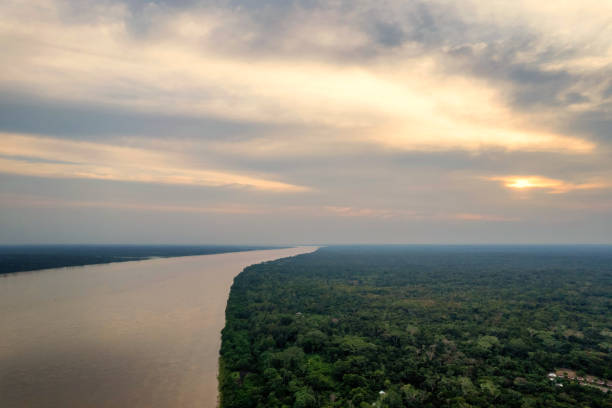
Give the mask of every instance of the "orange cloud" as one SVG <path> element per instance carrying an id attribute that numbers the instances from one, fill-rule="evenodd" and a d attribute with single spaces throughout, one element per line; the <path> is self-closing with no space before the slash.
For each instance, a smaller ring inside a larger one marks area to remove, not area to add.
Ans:
<path id="1" fill-rule="evenodd" d="M 345 217 L 370 217 L 388 219 L 392 218 L 439 220 L 470 221 L 483 221 L 500 222 L 517 221 L 519 218 L 506 217 L 490 214 L 468 213 L 421 213 L 414 211 L 406 210 L 379 209 L 354 207 L 346 206 L 325 206 L 323 210 L 334 215 Z"/>
<path id="2" fill-rule="evenodd" d="M 382 209 L 346 206 L 283 206 L 273 207 L 257 205 L 228 203 L 219 203 L 214 205 L 202 206 L 171 204 L 154 204 L 147 202 L 91 201 L 61 199 L 31 195 L 0 193 L 0 206 L 6 207 L 61 208 L 100 208 L 122 210 L 147 211 L 177 213 L 195 213 L 238 214 L 284 214 L 293 216 L 328 217 L 345 217 L 409 220 L 466 221 L 480 221 L 501 222 L 516 221 L 519 219 L 488 214 L 466 213 L 427 213 L 408 210 Z"/>
<path id="3" fill-rule="evenodd" d="M 447 218 L 451 219 L 463 221 L 480 221 L 503 222 L 517 221 L 521 219 L 515 217 L 507 217 L 495 215 L 488 214 L 468 213 L 461 213 L 457 214 L 452 214 Z"/>
<path id="4" fill-rule="evenodd" d="M 501 181 L 505 187 L 516 190 L 535 190 L 540 189 L 552 194 L 560 194 L 578 190 L 585 190 L 609 188 L 611 184 L 600 182 L 578 183 L 573 183 L 562 180 L 533 175 L 531 176 L 505 176 L 489 177 L 488 180 Z"/>
<path id="5" fill-rule="evenodd" d="M 308 191 L 307 187 L 300 186 L 260 177 L 216 170 L 202 169 L 195 165 L 189 165 L 187 158 L 180 155 L 137 148 L 76 141 L 28 135 L 0 133 L 1 142 L 0 147 L 0 172 L 31 176 L 55 178 L 79 178 L 137 182 L 220 187 L 229 186 L 241 186 L 265 191 L 294 193 Z"/>

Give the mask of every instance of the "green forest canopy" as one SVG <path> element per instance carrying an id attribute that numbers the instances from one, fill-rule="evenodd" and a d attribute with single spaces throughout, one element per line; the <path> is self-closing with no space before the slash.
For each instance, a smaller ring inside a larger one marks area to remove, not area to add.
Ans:
<path id="1" fill-rule="evenodd" d="M 314 253 L 251 266 L 235 278 L 226 310 L 227 320 L 222 337 L 220 383 L 222 408 L 282 407 L 612 407 L 610 393 L 569 380 L 547 378 L 549 373 L 561 367 L 605 379 L 612 379 L 612 247 L 392 247 L 328 247 Z"/>

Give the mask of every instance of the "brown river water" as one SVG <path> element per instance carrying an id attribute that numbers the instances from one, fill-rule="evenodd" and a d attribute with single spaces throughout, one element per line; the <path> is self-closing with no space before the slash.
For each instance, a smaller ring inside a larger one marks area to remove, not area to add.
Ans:
<path id="1" fill-rule="evenodd" d="M 187 407 L 214 408 L 217 402 L 217 373 L 221 330 L 224 325 L 226 303 L 233 278 L 248 265 L 314 251 L 315 247 L 299 247 L 286 249 L 254 251 L 140 261 L 55 269 L 0 276 L 0 408 L 84 407 L 88 408 Z"/>

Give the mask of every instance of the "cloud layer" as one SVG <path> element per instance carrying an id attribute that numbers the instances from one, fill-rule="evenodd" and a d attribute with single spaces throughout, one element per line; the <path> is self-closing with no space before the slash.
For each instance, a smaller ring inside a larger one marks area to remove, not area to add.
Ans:
<path id="1" fill-rule="evenodd" d="M 381 230 L 371 241 L 424 242 L 413 227 L 428 224 L 435 232 L 427 240 L 438 242 L 453 241 L 438 224 L 453 223 L 469 242 L 531 239 L 533 227 L 552 231 L 538 240 L 557 239 L 559 223 L 582 221 L 581 241 L 611 241 L 611 234 L 599 232 L 601 219 L 584 211 L 610 215 L 612 167 L 610 143 L 612 116 L 612 5 L 596 0 L 575 1 L 563 0 L 547 6 L 526 1 L 325 1 L 307 0 L 285 1 L 83 1 L 44 0 L 32 3 L 9 0 L 0 5 L 0 43 L 3 49 L 0 77 L 0 172 L 5 180 L 0 193 L 12 198 L 0 202 L 7 210 L 19 212 L 17 201 L 32 209 L 37 201 L 46 203 L 45 212 L 65 208 L 109 211 L 107 222 L 119 231 L 129 228 L 119 215 L 140 208 L 160 214 L 216 214 L 216 220 L 193 224 L 195 239 L 200 228 L 222 229 L 215 222 L 232 214 L 291 217 L 296 230 L 288 231 L 271 219 L 269 241 L 327 241 L 325 228 L 302 235 L 316 219 L 353 220 L 355 226 L 334 235 L 336 241 L 352 241 L 354 228 L 367 233 L 375 221 Z M 228 236 L 231 241 L 258 241 L 248 222 Z M 103 182 L 104 191 L 84 198 L 75 186 Z M 24 242 L 38 239 L 16 223 L 11 231 Z M 37 179 L 60 184 L 60 191 L 39 192 Z M 116 200 L 125 182 L 129 182 L 131 196 Z M 392 219 L 404 227 L 404 234 L 385 223 Z M 69 222 L 67 228 L 76 234 L 79 224 Z"/>
<path id="2" fill-rule="evenodd" d="M 24 135 L 0 134 L 3 144 L 0 149 L 0 172 L 41 177 L 98 179 L 129 182 L 221 187 L 249 187 L 274 192 L 300 192 L 309 190 L 303 187 L 265 179 L 214 170 L 214 171 L 186 166 L 181 162 L 181 157 L 160 151 L 150 151 L 137 148 L 78 141 L 78 142 Z"/>

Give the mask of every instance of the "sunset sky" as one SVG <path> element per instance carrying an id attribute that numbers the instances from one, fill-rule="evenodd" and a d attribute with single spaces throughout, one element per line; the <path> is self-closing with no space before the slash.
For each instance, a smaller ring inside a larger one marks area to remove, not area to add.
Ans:
<path id="1" fill-rule="evenodd" d="M 558 0 L 553 2 L 480 0 L 382 1 L 340 0 L 219 0 L 215 1 L 5 0 L 0 3 L 0 243 L 190 243 L 215 244 L 442 243 L 612 243 L 612 2 L 599 0 Z"/>

